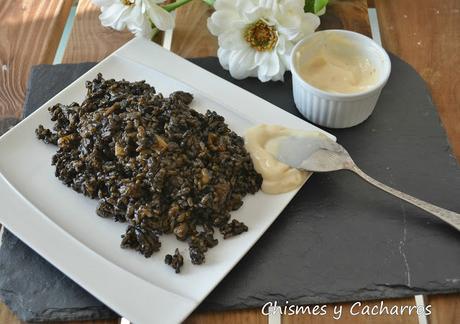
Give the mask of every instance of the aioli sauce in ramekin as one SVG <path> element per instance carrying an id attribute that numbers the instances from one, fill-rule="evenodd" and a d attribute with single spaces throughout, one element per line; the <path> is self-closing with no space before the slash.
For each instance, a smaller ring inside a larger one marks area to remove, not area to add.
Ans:
<path id="1" fill-rule="evenodd" d="M 332 34 L 327 36 L 316 51 L 314 55 L 310 57 L 299 66 L 299 75 L 308 83 L 315 87 L 325 91 L 339 93 L 354 93 L 364 91 L 375 85 L 378 80 L 376 69 L 370 61 L 359 49 L 356 45 L 348 39 L 337 34 Z"/>

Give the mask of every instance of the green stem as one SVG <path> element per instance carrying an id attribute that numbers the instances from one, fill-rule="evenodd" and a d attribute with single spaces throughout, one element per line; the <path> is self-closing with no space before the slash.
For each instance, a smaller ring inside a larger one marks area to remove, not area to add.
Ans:
<path id="1" fill-rule="evenodd" d="M 151 41 L 154 41 L 155 38 L 158 33 L 159 33 L 159 29 L 155 27 L 153 29 L 153 33 L 151 39 Z"/>
<path id="2" fill-rule="evenodd" d="M 170 3 L 166 5 L 162 6 L 162 8 L 169 12 L 170 12 L 186 4 L 193 0 L 177 0 L 176 2 Z M 201 0 L 205 3 L 210 6 L 213 6 L 215 1 L 216 0 Z"/>
<path id="3" fill-rule="evenodd" d="M 166 5 L 162 6 L 162 8 L 169 12 L 170 12 L 189 2 L 193 0 L 178 0 L 174 2 Z"/>
<path id="4" fill-rule="evenodd" d="M 213 6 L 215 2 L 215 0 L 201 0 L 204 2 L 208 5 L 211 6 Z"/>
<path id="5" fill-rule="evenodd" d="M 323 8 L 327 6 L 328 2 L 328 0 L 306 0 L 305 2 L 304 11 L 306 12 L 310 12 L 316 14 L 322 10 Z"/>

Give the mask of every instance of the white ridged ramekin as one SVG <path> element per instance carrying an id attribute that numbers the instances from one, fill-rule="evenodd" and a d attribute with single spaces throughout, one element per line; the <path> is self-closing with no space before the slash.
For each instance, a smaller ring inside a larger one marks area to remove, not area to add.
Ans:
<path id="1" fill-rule="evenodd" d="M 391 69 L 391 63 L 388 55 L 385 50 L 371 39 L 361 34 L 344 30 L 326 30 L 324 31 L 316 32 L 297 43 L 292 52 L 291 59 L 291 67 L 293 87 L 293 95 L 296 106 L 300 113 L 307 119 L 315 124 L 331 128 L 343 128 L 355 126 L 368 118 L 373 111 L 382 89 L 386 83 L 389 77 Z M 314 40 L 318 37 L 325 37 L 331 33 L 336 33 L 354 42 L 358 47 L 362 47 L 364 52 L 368 55 L 371 62 L 379 62 L 375 65 L 378 75 L 378 80 L 373 86 L 366 90 L 361 92 L 344 94 L 340 93 L 326 92 L 311 85 L 302 79 L 298 72 L 297 61 L 302 59 L 297 57 L 300 55 L 302 48 Z"/>

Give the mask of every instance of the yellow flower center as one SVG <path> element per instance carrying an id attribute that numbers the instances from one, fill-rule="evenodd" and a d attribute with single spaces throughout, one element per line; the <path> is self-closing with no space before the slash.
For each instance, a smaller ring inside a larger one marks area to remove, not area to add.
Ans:
<path id="1" fill-rule="evenodd" d="M 278 38 L 277 31 L 275 27 L 267 24 L 264 20 L 261 19 L 249 25 L 248 26 L 244 33 L 244 38 L 250 45 L 252 47 L 258 51 L 271 51 L 275 46 L 277 42 Z"/>
<path id="2" fill-rule="evenodd" d="M 127 6 L 132 6 L 134 4 L 134 0 L 121 0 L 122 4 L 126 5 Z"/>

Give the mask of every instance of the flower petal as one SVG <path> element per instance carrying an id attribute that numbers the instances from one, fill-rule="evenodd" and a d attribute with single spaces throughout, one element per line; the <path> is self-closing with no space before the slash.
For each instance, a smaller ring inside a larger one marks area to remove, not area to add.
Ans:
<path id="1" fill-rule="evenodd" d="M 155 3 L 151 3 L 150 0 L 144 0 L 145 7 L 145 11 L 147 15 L 158 29 L 162 30 L 166 30 L 174 28 L 174 16 L 159 6 Z"/>
<path id="2" fill-rule="evenodd" d="M 217 55 L 219 59 L 220 64 L 222 65 L 224 69 L 228 70 L 229 68 L 229 64 L 230 56 L 232 51 L 227 49 L 219 48 L 217 52 Z"/>
<path id="3" fill-rule="evenodd" d="M 220 34 L 218 38 L 218 42 L 220 47 L 227 49 L 237 50 L 246 48 L 248 47 L 248 43 L 244 40 L 243 36 L 243 32 L 239 30 L 230 30 L 230 31 Z"/>
<path id="4" fill-rule="evenodd" d="M 263 82 L 271 80 L 273 76 L 279 73 L 280 69 L 280 64 L 279 60 L 278 55 L 275 50 L 274 51 L 261 53 L 260 58 L 258 62 L 258 78 Z"/>
<path id="5" fill-rule="evenodd" d="M 131 30 L 131 29 L 136 27 L 142 25 L 142 24 L 146 18 L 143 14 L 141 6 L 133 6 L 128 16 L 127 15 L 126 23 L 127 27 Z"/>
<path id="6" fill-rule="evenodd" d="M 216 11 L 209 17 L 207 22 L 207 26 L 209 30 L 213 35 L 217 36 L 222 33 L 237 28 L 241 28 L 246 24 L 241 18 L 239 14 L 235 11 L 229 10 L 220 10 Z"/>
<path id="7" fill-rule="evenodd" d="M 236 79 L 243 79 L 249 76 L 253 75 L 253 71 L 256 65 L 255 62 L 255 51 L 250 48 L 240 50 L 236 51 L 232 51 L 229 58 L 229 70 L 232 77 Z"/>
<path id="8" fill-rule="evenodd" d="M 104 10 L 102 12 L 99 16 L 102 25 L 106 27 L 111 27 L 117 30 L 123 30 L 126 26 L 126 20 L 130 12 L 130 7 L 124 5 L 120 3 L 116 3 L 108 7 Z"/>
<path id="9" fill-rule="evenodd" d="M 216 0 L 213 5 L 215 10 L 217 11 L 222 10 L 236 10 L 237 1 L 233 0 Z"/>
<path id="10" fill-rule="evenodd" d="M 258 0 L 236 0 L 235 3 L 235 8 L 239 13 L 248 12 L 257 9 L 258 5 Z"/>
<path id="11" fill-rule="evenodd" d="M 242 9 L 243 18 L 244 16 L 245 20 L 252 23 L 260 19 L 262 19 L 266 20 L 270 22 L 272 15 L 271 11 L 269 9 L 261 7 L 256 6 L 252 7 L 248 6 L 249 7 L 243 10 Z"/>
<path id="12" fill-rule="evenodd" d="M 278 0 L 259 0 L 258 3 L 258 7 L 270 10 L 276 9 L 274 8 L 278 7 Z"/>
<path id="13" fill-rule="evenodd" d="M 303 14 L 302 25 L 302 31 L 304 35 L 304 36 L 308 35 L 312 33 L 317 29 L 320 24 L 320 18 L 317 16 L 313 14 L 308 12 Z"/>
<path id="14" fill-rule="evenodd" d="M 302 13 L 305 5 L 305 0 L 280 0 L 279 3 L 280 7 L 282 7 L 288 9 L 295 10 L 302 9 Z"/>
<path id="15" fill-rule="evenodd" d="M 278 40 L 278 44 L 276 50 L 278 52 L 279 60 L 280 58 L 280 63 L 284 66 L 285 70 L 290 70 L 290 58 L 293 47 L 293 43 L 288 40 L 282 35 L 281 34 Z"/>
<path id="16" fill-rule="evenodd" d="M 130 31 L 135 34 L 136 37 L 143 37 L 149 39 L 153 38 L 153 28 L 151 24 L 149 19 L 143 15 L 141 9 L 140 11 L 140 16 L 138 16 L 138 19 L 133 20 L 128 23 L 127 26 Z"/>
<path id="17" fill-rule="evenodd" d="M 92 0 L 92 3 L 97 6 L 102 7 L 107 7 L 111 5 L 120 2 L 117 0 Z"/>

